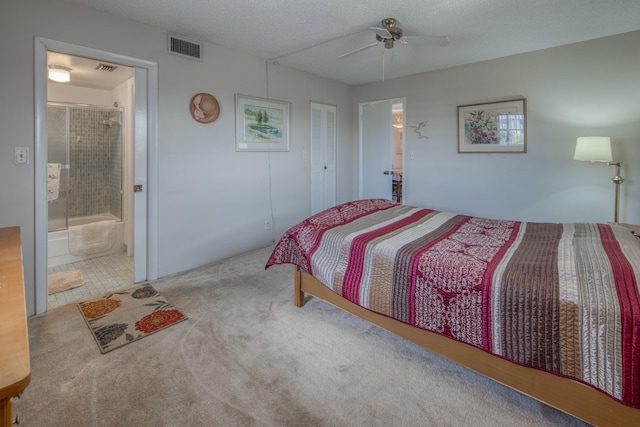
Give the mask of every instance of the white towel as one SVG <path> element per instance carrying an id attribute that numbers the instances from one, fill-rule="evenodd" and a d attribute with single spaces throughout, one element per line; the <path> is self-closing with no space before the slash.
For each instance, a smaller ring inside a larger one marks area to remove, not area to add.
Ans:
<path id="1" fill-rule="evenodd" d="M 59 195 L 60 179 L 61 164 L 55 163 L 49 163 L 47 166 L 47 201 L 53 201 L 57 199 Z"/>
<path id="2" fill-rule="evenodd" d="M 69 227 L 69 252 L 73 255 L 80 256 L 93 255 L 110 250 L 115 243 L 115 236 L 116 220 L 105 220 L 88 224 Z"/>

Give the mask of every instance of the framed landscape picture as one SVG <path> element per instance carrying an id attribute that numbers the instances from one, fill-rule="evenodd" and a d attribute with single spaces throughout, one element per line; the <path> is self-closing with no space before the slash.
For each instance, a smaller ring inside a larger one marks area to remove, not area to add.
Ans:
<path id="1" fill-rule="evenodd" d="M 286 102 L 245 96 L 236 94 L 236 151 L 289 151 L 289 125 L 290 103 Z"/>
<path id="2" fill-rule="evenodd" d="M 526 99 L 520 99 L 480 104 L 458 106 L 458 153 L 526 153 Z"/>

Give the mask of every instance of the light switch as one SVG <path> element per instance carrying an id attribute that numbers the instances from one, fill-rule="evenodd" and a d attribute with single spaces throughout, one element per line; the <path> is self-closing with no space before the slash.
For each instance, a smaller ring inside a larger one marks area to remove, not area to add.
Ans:
<path id="1" fill-rule="evenodd" d="M 29 151 L 28 147 L 15 147 L 15 164 L 28 164 L 29 162 Z"/>

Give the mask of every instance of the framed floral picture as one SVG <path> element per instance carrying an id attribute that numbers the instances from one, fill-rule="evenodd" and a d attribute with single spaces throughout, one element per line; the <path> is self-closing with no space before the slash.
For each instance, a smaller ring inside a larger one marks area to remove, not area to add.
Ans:
<path id="1" fill-rule="evenodd" d="M 289 151 L 289 116 L 290 104 L 286 102 L 245 96 L 236 94 L 236 151 Z"/>
<path id="2" fill-rule="evenodd" d="M 458 106 L 458 153 L 526 153 L 526 98 L 481 104 Z"/>

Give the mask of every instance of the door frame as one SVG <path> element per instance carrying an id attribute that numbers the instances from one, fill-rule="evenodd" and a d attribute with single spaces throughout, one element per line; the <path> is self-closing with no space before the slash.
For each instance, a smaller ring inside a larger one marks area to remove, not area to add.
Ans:
<path id="1" fill-rule="evenodd" d="M 363 116 L 363 109 L 368 105 L 384 102 L 390 102 L 391 109 L 390 114 L 392 116 L 393 104 L 402 104 L 402 115 L 403 123 L 401 144 L 402 146 L 403 182 L 403 195 L 406 193 L 404 178 L 406 174 L 406 166 L 407 168 L 405 143 L 406 139 L 406 114 L 407 104 L 406 97 L 399 97 L 397 98 L 390 98 L 364 102 L 359 103 L 358 116 L 358 123 L 359 127 L 358 132 L 359 143 L 358 148 L 358 197 L 362 199 L 363 189 Z M 392 149 L 392 142 L 390 139 L 389 144 Z M 403 200 L 406 198 L 403 196 Z"/>
<path id="2" fill-rule="evenodd" d="M 46 192 L 47 136 L 46 116 L 47 98 L 47 51 L 54 51 L 70 55 L 87 57 L 126 65 L 145 72 L 146 79 L 139 79 L 136 72 L 134 87 L 141 88 L 146 94 L 144 101 L 139 103 L 136 96 L 134 140 L 147 140 L 147 169 L 146 192 L 147 197 L 146 228 L 146 280 L 157 280 L 157 227 L 158 217 L 157 213 L 158 195 L 157 181 L 158 167 L 157 133 L 158 113 L 158 78 L 157 63 L 141 59 L 36 36 L 34 40 L 34 99 L 35 139 L 34 143 L 35 215 L 34 233 L 35 253 L 35 279 L 34 283 L 35 307 L 35 314 L 45 313 L 47 309 L 47 252 L 48 238 Z"/>

